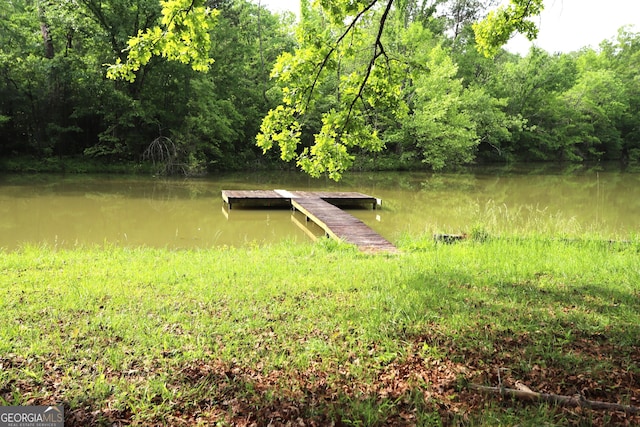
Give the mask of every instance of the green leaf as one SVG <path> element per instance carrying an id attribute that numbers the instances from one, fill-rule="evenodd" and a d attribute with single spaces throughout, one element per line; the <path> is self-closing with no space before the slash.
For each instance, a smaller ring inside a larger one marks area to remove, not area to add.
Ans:
<path id="1" fill-rule="evenodd" d="M 159 55 L 171 61 L 176 61 L 190 65 L 196 71 L 206 72 L 213 61 L 209 56 L 210 45 L 209 30 L 219 11 L 204 7 L 204 0 L 163 0 L 161 25 L 139 31 L 138 35 L 128 40 L 128 57 L 125 63 L 118 62 L 108 67 L 107 77 L 113 79 L 123 79 L 131 82 L 135 80 L 137 71 L 149 62 L 154 55 Z"/>

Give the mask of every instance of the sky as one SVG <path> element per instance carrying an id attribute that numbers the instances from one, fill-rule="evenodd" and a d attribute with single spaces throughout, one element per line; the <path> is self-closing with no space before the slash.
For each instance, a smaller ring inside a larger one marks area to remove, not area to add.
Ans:
<path id="1" fill-rule="evenodd" d="M 583 47 L 597 47 L 603 40 L 615 38 L 620 27 L 627 25 L 633 25 L 632 30 L 640 33 L 640 0 L 544 0 L 545 8 L 540 16 L 533 19 L 540 29 L 537 40 L 533 43 L 551 53 L 560 52 L 565 53 L 578 50 Z M 532 44 L 525 37 L 518 35 L 507 44 L 507 49 L 516 53 L 526 54 Z"/>
<path id="2" fill-rule="evenodd" d="M 545 8 L 540 17 L 533 18 L 540 28 L 538 39 L 532 43 L 552 53 L 559 52 L 567 53 L 588 46 L 597 47 L 601 41 L 615 37 L 619 28 L 625 25 L 633 25 L 632 30 L 640 33 L 640 0 L 545 0 Z M 289 10 L 297 14 L 299 7 L 299 0 L 260 0 L 261 4 L 276 12 Z M 512 52 L 525 55 L 532 44 L 523 37 L 518 35 L 507 44 L 506 49 Z"/>

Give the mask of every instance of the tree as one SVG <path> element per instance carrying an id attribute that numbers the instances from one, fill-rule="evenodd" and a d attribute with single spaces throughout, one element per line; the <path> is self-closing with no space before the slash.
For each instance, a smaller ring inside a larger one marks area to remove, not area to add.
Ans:
<path id="1" fill-rule="evenodd" d="M 269 73 L 278 54 L 292 48 L 291 16 L 281 19 L 245 0 L 219 0 L 206 18 L 210 24 L 214 14 L 220 25 L 206 27 L 183 16 L 163 24 L 162 6 L 174 6 L 180 2 L 160 2 L 156 0 L 62 0 L 54 2 L 26 0 L 0 1 L 0 155 L 33 155 L 43 159 L 58 156 L 84 156 L 116 161 L 139 160 L 151 145 L 160 148 L 163 143 L 176 155 L 171 159 L 177 171 L 199 172 L 206 168 L 241 167 L 262 158 L 254 142 L 260 120 L 274 104 Z M 191 65 L 159 55 L 152 55 L 134 71 L 135 81 L 106 79 L 104 64 L 120 62 L 125 67 L 135 62 L 129 60 L 131 39 L 142 34 L 142 43 L 153 49 L 160 48 L 145 38 L 158 27 L 186 49 L 196 49 L 196 54 L 222 60 L 214 64 L 207 60 L 209 71 L 194 71 Z M 206 29 L 206 44 L 186 43 L 188 32 L 171 24 L 181 21 L 183 26 Z M 205 14 L 206 6 L 215 4 L 209 0 L 205 2 L 190 2 L 184 14 Z M 47 24 L 47 39 L 42 36 L 42 22 Z"/>
<path id="2" fill-rule="evenodd" d="M 212 47 L 210 55 L 216 59 L 208 73 L 192 73 L 187 85 L 189 96 L 185 101 L 186 110 L 180 121 L 174 124 L 171 137 L 202 165 L 211 169 L 232 168 L 246 168 L 247 164 L 262 158 L 254 142 L 259 126 L 260 120 L 274 104 L 270 99 L 273 83 L 269 81 L 269 73 L 278 55 L 282 52 L 292 49 L 293 41 L 289 33 L 292 16 L 277 17 L 263 8 L 246 1 L 229 1 L 217 5 L 219 12 L 216 25 L 210 33 Z"/>
<path id="3" fill-rule="evenodd" d="M 613 71 L 609 69 L 595 70 L 586 70 L 582 69 L 575 85 L 562 95 L 569 109 L 580 115 L 579 119 L 581 143 L 575 147 L 577 155 L 583 158 L 599 159 L 604 156 L 613 159 L 620 158 L 623 146 L 623 142 L 619 124 L 629 106 L 626 90 L 623 84 Z"/>
<path id="4" fill-rule="evenodd" d="M 525 58 L 515 57 L 501 64 L 486 86 L 498 99 L 506 99 L 505 113 L 513 119 L 520 119 L 522 125 L 514 130 L 510 143 L 501 147 L 501 151 L 508 158 L 524 160 L 578 160 L 574 146 L 581 143 L 581 133 L 577 129 L 580 123 L 575 111 L 564 101 L 563 94 L 575 84 L 578 73 L 574 57 L 567 55 L 551 55 L 539 48 L 532 48 Z"/>
<path id="5" fill-rule="evenodd" d="M 403 93 L 404 75 L 410 65 L 400 56 L 393 56 L 388 49 L 388 28 L 395 17 L 407 27 L 411 15 L 418 16 L 417 10 L 425 10 L 426 1 L 422 3 L 422 8 L 416 7 L 416 2 L 400 2 L 376 0 L 346 2 L 325 0 L 319 2 L 321 9 L 316 11 L 303 2 L 300 45 L 296 52 L 280 58 L 273 73 L 283 88 L 282 104 L 269 112 L 263 121 L 257 144 L 266 151 L 278 145 L 283 160 L 295 160 L 302 169 L 314 176 L 326 173 L 333 179 L 339 179 L 341 175 L 353 162 L 355 148 L 379 152 L 384 146 L 376 118 L 379 111 L 394 112 L 399 120 L 409 111 Z M 461 153 L 463 147 L 472 148 L 478 141 L 468 115 L 460 110 L 458 101 L 442 98 L 441 122 L 429 120 L 437 103 L 436 98 L 424 101 L 433 103 L 418 108 L 413 116 L 414 132 L 421 136 L 427 157 L 426 162 L 437 168 L 443 167 L 447 158 L 457 158 L 446 154 L 444 141 L 449 140 L 454 151 Z M 530 38 L 536 35 L 536 27 L 527 18 L 540 12 L 542 8 L 541 0 L 513 0 L 510 6 L 490 14 L 475 32 L 480 44 L 488 54 L 499 44 L 505 43 L 514 31 L 525 31 Z M 354 72 L 347 76 L 340 74 L 336 89 L 338 106 L 322 113 L 322 127 L 314 136 L 313 143 L 300 148 L 303 128 L 308 115 L 320 102 L 318 91 L 344 64 L 350 64 Z M 477 15 L 478 2 L 468 6 L 465 2 L 452 2 L 456 25 L 456 35 L 467 18 L 463 12 L 470 11 Z M 444 136 L 444 128 L 450 125 L 457 127 L 450 136 L 452 140 Z M 443 136 L 426 142 L 437 129 Z M 462 87 L 453 86 L 448 88 L 454 95 Z M 452 77 L 445 73 L 445 80 Z M 374 28 L 373 33 L 366 28 Z"/>
<path id="6" fill-rule="evenodd" d="M 538 33 L 538 29 L 534 22 L 530 20 L 531 17 L 539 15 L 543 8 L 543 0 L 510 0 L 508 5 L 504 5 L 490 12 L 484 20 L 473 25 L 474 32 L 475 32 L 478 50 L 488 56 L 494 56 L 498 51 L 500 47 L 507 43 L 515 32 L 523 34 L 530 40 L 536 39 Z"/>
<path id="7" fill-rule="evenodd" d="M 482 18 L 483 13 L 496 3 L 496 0 L 448 0 L 445 4 L 447 11 L 446 18 L 451 37 L 455 43 L 467 33 L 466 29 Z"/>
<path id="8" fill-rule="evenodd" d="M 302 169 L 314 176 L 326 173 L 333 179 L 339 179 L 343 171 L 354 162 L 353 150 L 380 151 L 384 145 L 380 137 L 380 124 L 376 120 L 381 112 L 394 114 L 400 120 L 408 110 L 402 92 L 402 84 L 406 66 L 402 58 L 389 55 L 386 38 L 388 23 L 395 17 L 407 27 L 412 18 L 419 18 L 424 22 L 444 0 L 423 1 L 371 0 L 320 0 L 316 9 L 307 2 L 302 3 L 302 18 L 298 49 L 292 54 L 284 54 L 278 61 L 272 73 L 282 87 L 282 103 L 266 115 L 256 142 L 265 152 L 277 145 L 285 161 L 295 160 Z M 211 61 L 204 51 L 209 39 L 205 36 L 208 25 L 207 17 L 215 14 L 203 6 L 205 0 L 165 0 L 163 4 L 161 25 L 140 32 L 128 42 L 128 60 L 124 63 L 119 61 L 109 69 L 109 76 L 135 80 L 135 72 L 155 55 L 191 64 L 196 70 L 206 70 Z M 527 19 L 542 10 L 541 0 L 512 0 L 510 5 L 489 14 L 485 22 L 477 27 L 476 36 L 486 52 L 507 40 L 513 31 L 526 32 L 529 37 L 535 36 L 536 27 Z M 334 87 L 336 105 L 320 114 L 320 126 L 310 144 L 302 144 L 302 136 L 310 116 L 314 115 L 322 101 L 318 96 L 327 83 Z M 458 36 L 463 26 L 478 14 L 481 1 L 449 0 L 454 36 Z"/>
<path id="9" fill-rule="evenodd" d="M 600 63 L 604 66 L 604 70 L 609 70 L 613 71 L 624 87 L 627 99 L 627 108 L 617 122 L 616 127 L 619 131 L 622 142 L 622 151 L 621 155 L 624 161 L 630 161 L 636 163 L 640 162 L 640 79 L 638 79 L 637 71 L 640 67 L 640 33 L 632 32 L 630 28 L 619 28 L 617 36 L 614 40 L 604 41 L 601 45 Z"/>
<path id="10" fill-rule="evenodd" d="M 474 150 L 478 143 L 478 137 L 476 131 L 476 125 L 466 109 L 463 86 L 460 80 L 455 78 L 457 69 L 451 59 L 442 48 L 436 47 L 429 52 L 429 58 L 426 63 L 429 72 L 414 76 L 416 95 L 416 107 L 409 125 L 410 133 L 416 137 L 418 147 L 422 150 L 423 161 L 436 170 L 442 169 L 446 164 L 459 164 L 466 163 L 472 160 Z"/>
<path id="11" fill-rule="evenodd" d="M 56 5 L 48 3 L 17 0 L 5 3 L 0 13 L 6 13 L 6 19 L 0 19 L 0 40 L 3 46 L 0 50 L 0 78 L 3 84 L 0 100 L 0 114 L 6 118 L 6 127 L 1 134 L 6 138 L 1 151 L 19 151 L 35 154 L 57 154 L 61 148 L 60 143 L 65 138 L 73 139 L 80 133 L 80 129 L 71 117 L 72 103 L 77 94 L 78 86 L 71 76 L 78 57 L 68 55 L 64 48 L 64 38 L 57 28 L 57 24 L 54 20 Z"/>
<path id="12" fill-rule="evenodd" d="M 393 0 L 378 5 L 378 1 L 345 3 L 324 1 L 322 9 L 314 9 L 303 2 L 301 29 L 299 33 L 299 46 L 293 54 L 284 53 L 278 60 L 272 74 L 280 83 L 283 93 L 282 104 L 269 112 L 263 121 L 257 143 L 265 152 L 277 144 L 283 160 L 288 161 L 295 159 L 302 169 L 314 177 L 326 172 L 332 179 L 339 179 L 343 171 L 353 163 L 354 156 L 348 151 L 354 147 L 374 151 L 380 151 L 383 145 L 380 139 L 374 118 L 376 110 L 393 111 L 400 117 L 406 111 L 402 106 L 401 95 L 402 69 L 391 64 L 399 61 L 388 55 L 383 39 L 385 24 L 391 15 Z M 336 107 L 321 113 L 321 127 L 315 135 L 313 144 L 298 151 L 306 115 L 322 102 L 321 92 L 317 89 L 333 78 L 337 76 L 335 87 Z M 342 19 L 346 16 L 350 17 L 345 29 Z M 374 32 L 367 31 L 373 24 Z"/>

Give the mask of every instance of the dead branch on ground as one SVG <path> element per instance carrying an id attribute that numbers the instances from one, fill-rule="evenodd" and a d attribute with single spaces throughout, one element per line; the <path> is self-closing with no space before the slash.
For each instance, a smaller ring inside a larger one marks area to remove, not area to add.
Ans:
<path id="1" fill-rule="evenodd" d="M 581 395 L 569 396 L 534 392 L 522 383 L 516 382 L 517 389 L 498 387 L 483 386 L 475 384 L 468 384 L 470 389 L 489 394 L 499 394 L 502 396 L 517 398 L 523 400 L 552 403 L 564 406 L 587 408 L 597 410 L 602 410 L 623 411 L 627 413 L 636 414 L 640 413 L 640 407 L 606 402 L 602 402 L 590 400 Z"/>

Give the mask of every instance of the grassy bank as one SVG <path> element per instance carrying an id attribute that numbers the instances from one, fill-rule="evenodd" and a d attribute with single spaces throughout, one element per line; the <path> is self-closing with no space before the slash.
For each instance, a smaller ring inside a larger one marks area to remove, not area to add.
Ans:
<path id="1" fill-rule="evenodd" d="M 64 403 L 68 425 L 269 425 L 331 425 L 588 425 L 639 423 L 640 415 L 562 407 L 479 394 L 468 384 L 513 387 L 518 380 L 535 391 L 568 395 L 581 394 L 588 399 L 640 406 L 640 242 L 614 243 L 591 240 L 564 241 L 548 238 L 470 240 L 451 245 L 437 244 L 428 237 L 402 240 L 402 256 L 370 256 L 331 242 L 316 245 L 284 244 L 263 248 L 185 251 L 107 247 L 64 251 L 29 246 L 0 256 L 0 405 Z"/>
<path id="2" fill-rule="evenodd" d="M 143 163 L 123 160 L 111 161 L 82 157 L 37 157 L 24 156 L 20 157 L 12 157 L 0 159 L 0 173 L 57 173 L 80 174 L 115 173 L 116 174 L 134 174 L 139 173 L 146 174 L 150 174 L 154 171 L 152 165 Z"/>

